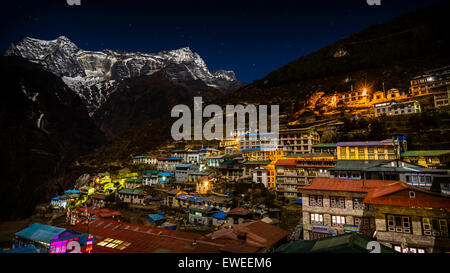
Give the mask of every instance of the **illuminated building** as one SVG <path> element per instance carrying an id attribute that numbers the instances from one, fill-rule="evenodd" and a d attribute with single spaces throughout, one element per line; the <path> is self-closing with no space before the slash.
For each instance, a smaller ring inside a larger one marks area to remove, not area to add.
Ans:
<path id="1" fill-rule="evenodd" d="M 334 143 L 320 143 L 322 144 L 317 144 L 312 146 L 312 153 L 321 154 L 329 154 L 336 155 L 336 149 L 337 151 L 336 145 L 338 144 Z"/>
<path id="2" fill-rule="evenodd" d="M 143 180 L 141 179 L 137 179 L 127 178 L 126 180 L 125 178 L 124 186 L 125 188 L 134 189 L 142 187 L 143 183 Z"/>
<path id="3" fill-rule="evenodd" d="M 158 174 L 158 181 L 157 185 L 164 187 L 166 184 L 170 184 L 174 182 L 175 182 L 175 177 L 174 173 L 170 172 L 162 172 Z"/>
<path id="4" fill-rule="evenodd" d="M 254 170 L 258 167 L 262 167 L 267 165 L 271 163 L 271 160 L 261 160 L 263 161 L 252 160 L 250 161 L 246 160 L 242 162 L 242 164 L 244 172 L 243 177 L 253 179 L 254 175 Z"/>
<path id="5" fill-rule="evenodd" d="M 420 113 L 421 109 L 420 105 L 418 101 L 414 101 L 398 102 L 394 100 L 386 102 L 380 103 L 374 105 L 374 108 L 375 118 L 384 114 L 389 115 L 400 115 L 409 114 Z"/>
<path id="6" fill-rule="evenodd" d="M 290 153 L 299 154 L 312 153 L 312 146 L 318 144 L 320 141 L 320 137 L 316 130 L 312 129 L 286 129 L 279 131 L 279 147 L 283 152 Z"/>
<path id="7" fill-rule="evenodd" d="M 417 165 L 399 160 L 383 160 L 379 161 L 375 160 L 344 160 L 340 161 L 338 160 L 335 167 L 329 169 L 334 178 L 362 179 L 391 180 L 401 181 L 414 186 L 429 188 L 431 188 L 434 176 L 447 173 L 447 169 L 433 169 L 427 168 Z"/>
<path id="8" fill-rule="evenodd" d="M 304 154 L 300 155 L 292 154 L 275 162 L 275 167 L 276 185 L 277 195 L 289 198 L 298 198 L 300 195 L 297 190 L 298 186 L 307 185 L 311 183 L 311 181 L 317 177 L 329 177 L 330 175 L 328 169 L 335 166 L 335 156 L 328 154 Z"/>
<path id="9" fill-rule="evenodd" d="M 71 250 L 67 248 L 68 242 L 75 241 L 80 247 L 84 245 L 88 235 L 86 234 L 82 234 L 62 228 L 35 223 L 14 234 L 13 239 L 13 244 L 12 248 L 21 248 L 30 245 L 34 246 L 39 253 L 66 253 Z M 81 252 L 81 249 L 77 250 Z"/>
<path id="10" fill-rule="evenodd" d="M 132 161 L 134 165 L 135 164 L 151 164 L 156 165 L 157 163 L 157 156 L 149 155 L 144 155 L 140 156 L 134 156 Z"/>
<path id="11" fill-rule="evenodd" d="M 348 231 L 355 231 L 366 235 L 371 236 L 376 227 L 374 210 L 372 206 L 365 205 L 363 201 L 369 189 L 375 188 L 396 181 L 366 180 L 336 179 L 332 178 L 315 178 L 310 185 L 299 187 L 299 191 L 302 195 L 303 226 L 304 240 L 312 240 L 342 234 Z"/>
<path id="12" fill-rule="evenodd" d="M 381 243 L 393 248 L 399 252 L 406 253 L 433 253 L 446 252 L 450 251 L 450 241 L 448 228 L 450 216 L 450 197 L 434 193 L 424 189 L 415 187 L 399 182 L 391 183 L 369 190 L 364 200 L 364 204 L 371 206 L 374 212 L 376 227 L 376 239 Z"/>
<path id="13" fill-rule="evenodd" d="M 174 172 L 175 170 L 175 166 L 181 163 L 184 159 L 180 157 L 158 157 L 157 169 L 160 170 L 168 172 Z"/>
<path id="14" fill-rule="evenodd" d="M 137 204 L 141 205 L 144 204 L 145 196 L 143 190 L 139 189 L 134 189 L 124 188 L 117 192 L 118 197 L 121 202 L 133 204 Z"/>
<path id="15" fill-rule="evenodd" d="M 407 151 L 401 154 L 402 159 L 407 162 L 409 162 L 423 166 L 429 168 L 433 168 L 448 167 L 450 162 L 450 150 L 427 150 L 423 151 Z"/>
<path id="16" fill-rule="evenodd" d="M 218 167 L 220 164 L 225 159 L 223 159 L 225 155 L 219 155 L 215 156 L 211 156 L 207 157 L 207 166 L 212 167 Z"/>
<path id="17" fill-rule="evenodd" d="M 259 166 L 254 169 L 253 174 L 252 180 L 254 183 L 263 184 L 264 186 L 264 187 L 268 188 L 270 184 L 269 180 L 269 176 L 268 174 L 269 170 L 264 167 Z"/>
<path id="18" fill-rule="evenodd" d="M 431 94 L 432 88 L 446 85 L 450 85 L 450 66 L 446 66 L 448 67 L 444 67 L 428 71 L 427 71 L 422 75 L 414 77 L 410 82 L 410 93 L 414 96 L 421 96 Z"/>
<path id="19" fill-rule="evenodd" d="M 450 105 L 450 83 L 441 86 L 437 86 L 432 88 L 432 93 L 434 96 L 434 104 L 436 108 L 442 107 Z"/>
<path id="20" fill-rule="evenodd" d="M 377 160 L 398 159 L 400 154 L 399 147 L 399 143 L 397 140 L 387 139 L 389 140 L 375 141 L 368 141 L 346 142 L 337 142 L 337 160 Z"/>
<path id="21" fill-rule="evenodd" d="M 143 184 L 147 186 L 151 186 L 157 184 L 158 184 L 158 174 L 162 171 L 158 170 L 147 170 L 143 172 L 143 178 L 142 176 Z"/>
<path id="22" fill-rule="evenodd" d="M 283 157 L 286 153 L 285 151 L 278 149 L 271 149 L 253 148 L 250 148 L 242 150 L 242 155 L 245 160 L 250 161 L 275 161 Z"/>

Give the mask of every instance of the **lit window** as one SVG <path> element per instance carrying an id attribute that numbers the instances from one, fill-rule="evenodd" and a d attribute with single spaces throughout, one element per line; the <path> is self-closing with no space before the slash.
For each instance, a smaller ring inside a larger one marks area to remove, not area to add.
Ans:
<path id="1" fill-rule="evenodd" d="M 97 245 L 106 247 L 111 248 L 116 248 L 120 250 L 122 250 L 131 245 L 131 243 L 122 241 L 123 240 L 115 240 L 110 238 L 106 238 L 106 239 L 98 243 L 97 244 Z"/>

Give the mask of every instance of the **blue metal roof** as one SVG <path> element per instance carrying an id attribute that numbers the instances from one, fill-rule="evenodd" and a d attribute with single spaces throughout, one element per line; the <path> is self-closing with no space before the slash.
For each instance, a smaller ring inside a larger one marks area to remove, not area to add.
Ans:
<path id="1" fill-rule="evenodd" d="M 221 211 L 216 213 L 211 217 L 221 220 L 226 220 L 227 218 L 225 212 Z"/>
<path id="2" fill-rule="evenodd" d="M 148 217 L 151 222 L 154 222 L 165 219 L 165 217 L 159 214 L 149 214 Z"/>
<path id="3" fill-rule="evenodd" d="M 183 158 L 175 157 L 172 157 L 168 158 L 168 160 L 183 160 Z"/>
<path id="4" fill-rule="evenodd" d="M 78 190 L 67 190 L 66 189 L 65 194 L 78 194 L 81 192 Z"/>
<path id="5" fill-rule="evenodd" d="M 159 173 L 158 176 L 171 176 L 175 174 L 171 172 L 161 172 L 163 173 Z"/>
<path id="6" fill-rule="evenodd" d="M 57 227 L 44 225 L 36 223 L 35 223 L 30 226 L 14 234 L 17 236 L 25 238 L 31 240 L 45 243 L 50 244 L 51 240 L 65 231 L 65 230 L 66 229 Z"/>
<path id="7" fill-rule="evenodd" d="M 262 149 L 260 148 L 248 148 L 246 149 L 241 150 L 243 151 L 259 151 Z"/>
<path id="8" fill-rule="evenodd" d="M 192 166 L 192 164 L 180 164 L 175 166 L 178 167 L 187 168 Z"/>
<path id="9" fill-rule="evenodd" d="M 203 197 L 189 195 L 185 194 L 181 194 L 176 197 L 177 199 L 186 200 L 190 201 L 203 203 L 205 198 Z"/>

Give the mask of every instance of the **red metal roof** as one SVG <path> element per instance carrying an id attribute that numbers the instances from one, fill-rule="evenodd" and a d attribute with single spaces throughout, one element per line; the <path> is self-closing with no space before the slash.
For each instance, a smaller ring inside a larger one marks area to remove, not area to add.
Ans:
<path id="1" fill-rule="evenodd" d="M 223 245 L 215 243 L 199 234 L 178 231 L 155 227 L 122 222 L 106 219 L 99 219 L 90 223 L 89 228 L 89 233 L 95 235 L 97 240 L 93 245 L 93 253 L 145 253 L 160 252 L 183 253 L 199 252 L 204 253 L 218 253 Z M 131 244 L 123 250 L 98 245 L 98 243 L 107 238 L 116 240 L 120 240 Z M 86 224 L 79 224 L 68 228 L 84 234 L 87 230 Z"/>
<path id="2" fill-rule="evenodd" d="M 274 164 L 277 166 L 296 166 L 297 162 L 297 160 L 295 159 L 280 159 Z"/>
<path id="3" fill-rule="evenodd" d="M 442 208 L 448 211 L 450 208 L 450 198 L 424 189 L 415 187 L 401 182 L 398 182 L 389 184 L 370 190 L 364 199 L 364 203 L 369 204 L 373 204 L 393 206 L 412 207 L 435 208 Z M 394 194 L 404 190 L 419 192 L 424 193 L 426 197 L 422 196 L 420 197 L 416 195 L 414 198 L 410 198 L 409 195 L 401 196 L 391 196 Z"/>
<path id="4" fill-rule="evenodd" d="M 298 187 L 298 189 L 303 190 L 314 190 L 337 191 L 362 192 L 366 192 L 370 189 L 382 186 L 388 184 L 397 182 L 399 181 L 387 180 L 383 180 L 351 179 L 329 178 L 315 178 L 310 185 L 306 186 Z"/>
<path id="5" fill-rule="evenodd" d="M 221 229 L 205 236 L 214 242 L 223 244 L 222 250 L 224 251 L 245 253 L 254 252 L 260 252 L 272 246 L 287 236 L 289 232 L 267 223 L 260 221 L 253 221 L 251 222 L 235 225 L 231 228 Z"/>
<path id="6" fill-rule="evenodd" d="M 250 211 L 244 208 L 240 207 L 237 207 L 232 209 L 226 214 L 229 215 L 244 215 L 242 216 L 246 215 L 251 214 Z"/>

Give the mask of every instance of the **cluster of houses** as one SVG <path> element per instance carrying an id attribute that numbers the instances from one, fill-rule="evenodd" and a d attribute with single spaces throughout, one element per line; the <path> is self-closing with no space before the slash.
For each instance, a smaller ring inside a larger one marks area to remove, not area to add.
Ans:
<path id="1" fill-rule="evenodd" d="M 384 83 L 383 86 L 383 91 L 374 91 L 364 87 L 346 92 L 336 92 L 333 94 L 326 94 L 323 92 L 318 92 L 309 97 L 307 104 L 306 110 L 319 110 L 322 115 L 332 115 L 336 113 L 336 108 L 343 106 L 354 109 L 370 109 L 370 115 L 379 116 L 384 115 L 400 115 L 418 113 L 422 111 L 421 106 L 418 100 L 425 97 L 430 97 L 433 102 L 435 108 L 443 107 L 449 105 L 450 97 L 450 66 L 440 68 L 424 72 L 423 75 L 419 75 L 410 80 L 410 87 L 408 91 L 402 92 L 395 88 L 384 90 Z"/>

